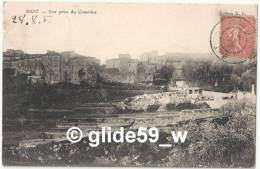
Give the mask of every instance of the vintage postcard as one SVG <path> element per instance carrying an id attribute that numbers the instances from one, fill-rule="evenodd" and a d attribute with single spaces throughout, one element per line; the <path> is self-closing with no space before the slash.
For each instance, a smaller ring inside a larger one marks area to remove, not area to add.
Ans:
<path id="1" fill-rule="evenodd" d="M 3 32 L 2 73 L 3 77 L 2 138 L 2 163 L 6 166 L 62 166 L 159 167 L 203 167 L 203 168 L 255 167 L 256 137 L 256 98 L 257 42 L 257 4 L 214 4 L 106 3 L 4 2 L 3 7 Z"/>

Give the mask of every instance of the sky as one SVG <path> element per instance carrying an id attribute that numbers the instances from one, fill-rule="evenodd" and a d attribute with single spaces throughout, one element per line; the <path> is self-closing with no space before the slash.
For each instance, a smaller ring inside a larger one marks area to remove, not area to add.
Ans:
<path id="1" fill-rule="evenodd" d="M 219 5 L 163 4 L 113 4 L 105 3 L 101 4 L 89 3 L 29 3 L 7 2 L 4 5 L 4 50 L 9 49 L 18 49 L 23 50 L 27 53 L 44 53 L 48 50 L 53 50 L 58 52 L 67 51 L 73 51 L 83 55 L 96 57 L 103 62 L 107 59 L 116 57 L 121 53 L 128 53 L 134 58 L 138 58 L 142 53 L 155 50 L 160 54 L 169 53 L 210 53 L 210 33 L 215 24 L 219 22 L 221 12 L 243 12 L 247 15 L 251 15 L 256 16 L 257 10 L 256 6 L 252 5 Z M 26 9 L 38 9 L 39 13 L 35 14 L 27 13 L 21 24 L 17 16 L 24 16 Z M 78 10 L 89 11 L 96 11 L 96 14 L 77 14 Z M 70 12 L 67 14 L 58 14 L 61 10 Z M 47 21 L 43 24 L 44 16 L 48 16 Z M 48 10 L 57 11 L 57 13 L 50 14 Z M 39 24 L 33 24 L 32 17 L 38 16 L 33 20 Z M 76 14 L 70 14 L 71 10 L 76 11 Z M 13 23 L 15 17 L 15 23 Z"/>

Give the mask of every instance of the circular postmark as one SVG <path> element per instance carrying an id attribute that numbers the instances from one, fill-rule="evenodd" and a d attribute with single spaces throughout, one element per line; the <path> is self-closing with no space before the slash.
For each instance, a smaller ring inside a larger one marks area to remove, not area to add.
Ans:
<path id="1" fill-rule="evenodd" d="M 255 41 L 256 35 L 255 30 L 255 18 L 250 16 L 221 16 L 221 21 L 216 24 L 213 28 L 210 35 L 210 45 L 213 52 L 219 59 L 225 62 L 232 63 L 241 63 L 245 61 L 250 58 L 255 57 L 256 54 L 255 49 Z"/>

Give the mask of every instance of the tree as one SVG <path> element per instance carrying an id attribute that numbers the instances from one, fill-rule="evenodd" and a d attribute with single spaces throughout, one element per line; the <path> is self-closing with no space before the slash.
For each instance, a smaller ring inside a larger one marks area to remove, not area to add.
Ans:
<path id="1" fill-rule="evenodd" d="M 9 68 L 5 68 L 3 71 L 3 79 L 4 83 L 8 84 L 10 81 L 11 83 L 11 81 L 13 78 L 15 73 L 15 69 Z"/>
<path id="2" fill-rule="evenodd" d="M 99 75 L 99 71 L 98 73 L 99 67 L 95 65 L 86 65 L 88 66 L 84 68 L 80 68 L 78 72 L 78 76 L 81 83 L 86 84 L 92 86 L 94 86 L 100 79 L 101 81 L 101 77 Z"/>
<path id="3" fill-rule="evenodd" d="M 184 77 L 189 81 L 200 81 L 209 80 L 210 67 L 211 63 L 207 61 L 203 61 L 199 60 L 200 61 L 189 61 L 184 64 L 183 69 Z"/>
<path id="4" fill-rule="evenodd" d="M 245 65 L 237 64 L 235 65 L 234 65 L 232 73 L 238 75 L 240 78 L 242 75 L 244 71 L 245 73 L 246 68 Z"/>
<path id="5" fill-rule="evenodd" d="M 141 62 L 140 61 L 137 65 L 137 74 L 139 75 L 143 73 L 145 73 L 145 68 L 143 63 Z"/>
<path id="6" fill-rule="evenodd" d="M 70 82 L 71 78 L 69 75 L 68 71 L 64 71 L 64 79 L 66 83 Z"/>
<path id="7" fill-rule="evenodd" d="M 189 81 L 193 81 L 195 79 L 194 74 L 196 67 L 194 63 L 196 62 L 187 61 L 183 66 L 183 72 L 185 79 Z"/>
<path id="8" fill-rule="evenodd" d="M 248 70 L 242 74 L 241 80 L 243 84 L 244 89 L 246 90 L 250 90 L 253 83 L 254 85 L 256 82 L 256 71 L 251 69 L 252 70 Z"/>
<path id="9" fill-rule="evenodd" d="M 230 79 L 231 83 L 234 87 L 234 89 L 238 89 L 238 88 L 240 85 L 241 79 L 238 75 L 234 74 L 232 74 Z"/>
<path id="10" fill-rule="evenodd" d="M 107 100 L 108 96 L 109 96 L 107 91 L 105 89 L 101 88 L 99 91 L 100 96 L 102 100 L 102 101 L 107 102 Z"/>
<path id="11" fill-rule="evenodd" d="M 80 68 L 78 72 L 78 76 L 81 82 L 82 79 L 83 81 L 83 79 L 86 74 L 87 73 L 85 73 L 83 68 Z"/>
<path id="12" fill-rule="evenodd" d="M 172 66 L 163 66 L 162 68 L 158 70 L 158 72 L 163 80 L 164 78 L 167 84 L 168 83 L 171 81 L 173 75 L 174 69 L 174 67 Z"/>

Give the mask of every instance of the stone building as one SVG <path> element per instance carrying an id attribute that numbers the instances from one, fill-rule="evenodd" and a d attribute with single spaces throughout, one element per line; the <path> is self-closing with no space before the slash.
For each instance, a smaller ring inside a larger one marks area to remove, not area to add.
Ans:
<path id="1" fill-rule="evenodd" d="M 90 71 L 95 72 L 95 69 L 99 66 L 100 62 L 99 60 L 93 57 L 87 57 L 79 55 L 73 52 L 66 52 L 60 53 L 49 51 L 45 54 L 27 54 L 20 52 L 14 54 L 13 55 L 14 51 L 8 52 L 8 51 L 3 53 L 3 68 L 6 69 L 8 68 L 15 69 L 16 74 L 27 74 L 30 78 L 34 78 L 41 79 L 47 83 L 51 84 L 55 83 L 64 82 L 80 83 L 80 79 L 78 75 L 79 70 L 82 69 L 83 73 Z M 94 66 L 93 70 L 90 69 L 90 65 Z M 87 76 L 87 73 L 84 74 Z"/>
<path id="2" fill-rule="evenodd" d="M 118 58 L 114 58 L 106 60 L 106 68 L 116 68 L 120 70 L 120 71 L 129 72 L 127 71 L 133 72 L 137 70 L 135 70 L 136 68 L 136 64 L 137 66 L 138 60 L 136 59 L 132 59 L 130 55 L 128 54 L 119 54 Z"/>
<path id="3" fill-rule="evenodd" d="M 45 74 L 44 75 L 45 82 L 48 83 L 52 84 L 55 83 L 62 82 L 64 81 L 64 77 L 62 73 L 62 59 L 61 55 L 49 55 L 47 54 L 41 57 L 41 61 L 44 67 Z"/>
<path id="4" fill-rule="evenodd" d="M 97 69 L 97 68 L 99 64 L 95 62 L 90 62 L 90 59 L 86 57 L 76 57 L 70 59 L 69 62 L 67 69 L 68 70 L 68 75 L 70 78 L 70 82 L 73 83 L 78 84 L 82 81 L 88 81 L 92 83 L 96 83 L 98 70 Z"/>
<path id="5" fill-rule="evenodd" d="M 119 73 L 119 74 L 116 75 L 117 77 L 116 79 L 115 76 L 114 78 L 115 74 L 113 74 L 109 75 L 109 72 L 105 72 L 107 78 L 108 76 L 109 78 L 118 81 L 116 82 L 127 83 L 135 83 L 136 81 L 136 77 L 138 61 L 137 59 L 132 59 L 130 55 L 128 54 L 119 54 L 118 58 L 115 58 L 106 60 L 106 69 L 118 69 Z"/>
<path id="6" fill-rule="evenodd" d="M 120 54 L 118 58 L 116 58 L 110 59 L 106 61 L 106 68 L 109 69 L 115 68 L 118 69 L 119 73 L 117 81 L 119 82 L 126 83 L 152 83 L 153 81 L 154 73 L 156 72 L 157 66 L 155 63 L 152 63 L 153 60 L 149 57 L 149 53 L 145 55 L 147 56 L 143 56 L 142 60 L 140 61 L 136 59 L 132 59 L 129 54 Z M 156 53 L 153 55 L 157 55 Z"/>
<path id="7" fill-rule="evenodd" d="M 150 64 L 158 64 L 158 62 L 160 59 L 157 51 L 149 51 L 151 52 L 146 52 L 141 55 L 140 56 L 140 61 L 143 62 Z"/>
<path id="8" fill-rule="evenodd" d="M 106 68 L 115 68 L 119 69 L 120 67 L 120 60 L 117 58 L 112 59 L 106 60 Z"/>

